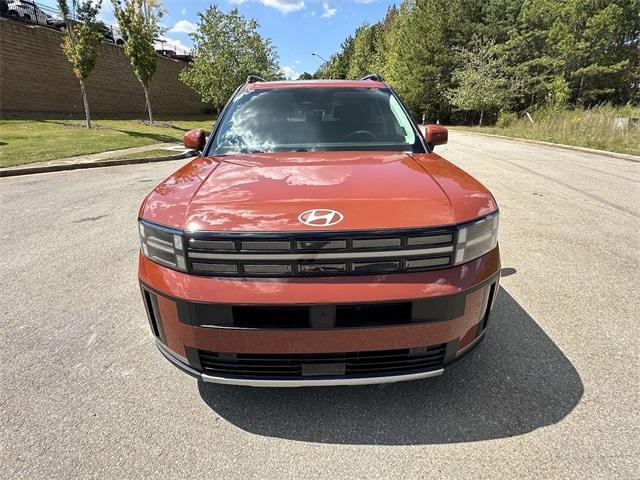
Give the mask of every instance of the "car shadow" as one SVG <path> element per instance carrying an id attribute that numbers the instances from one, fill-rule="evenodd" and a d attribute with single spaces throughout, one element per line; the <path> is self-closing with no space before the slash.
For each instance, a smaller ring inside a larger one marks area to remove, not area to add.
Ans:
<path id="1" fill-rule="evenodd" d="M 579 374 L 562 352 L 529 315 L 502 287 L 495 304 L 486 338 L 466 360 L 446 371 L 443 377 L 395 384 L 366 386 L 286 389 L 254 388 L 219 385 L 198 381 L 199 392 L 204 402 L 221 417 L 245 431 L 265 436 L 320 443 L 388 445 L 412 445 L 468 442 L 516 436 L 559 422 L 573 410 L 585 392 Z"/>

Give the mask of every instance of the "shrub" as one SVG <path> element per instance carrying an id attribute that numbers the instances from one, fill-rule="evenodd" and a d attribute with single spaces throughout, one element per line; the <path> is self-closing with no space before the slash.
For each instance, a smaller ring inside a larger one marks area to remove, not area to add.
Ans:
<path id="1" fill-rule="evenodd" d="M 500 112 L 497 119 L 496 123 L 496 127 L 501 128 L 506 128 L 510 126 L 515 123 L 518 119 L 518 115 L 513 112 Z"/>

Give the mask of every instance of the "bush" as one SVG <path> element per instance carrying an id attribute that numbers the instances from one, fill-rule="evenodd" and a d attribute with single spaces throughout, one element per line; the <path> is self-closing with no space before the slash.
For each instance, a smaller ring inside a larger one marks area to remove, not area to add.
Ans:
<path id="1" fill-rule="evenodd" d="M 487 127 L 483 131 L 514 137 L 525 138 L 619 152 L 640 155 L 640 128 L 632 127 L 625 129 L 614 128 L 614 119 L 620 117 L 640 117 L 640 108 L 633 105 L 615 107 L 605 104 L 589 109 L 556 109 L 547 105 L 530 112 L 533 119 L 533 123 L 524 115 L 520 117 L 513 113 L 501 113 L 495 127 Z"/>
<path id="2" fill-rule="evenodd" d="M 518 115 L 513 112 L 500 112 L 497 119 L 496 123 L 496 127 L 501 128 L 506 128 L 510 126 L 515 123 L 518 119 Z"/>

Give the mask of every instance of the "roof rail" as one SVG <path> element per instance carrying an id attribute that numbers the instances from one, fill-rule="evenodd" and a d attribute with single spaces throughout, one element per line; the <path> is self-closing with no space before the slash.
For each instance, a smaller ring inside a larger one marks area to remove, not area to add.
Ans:
<path id="1" fill-rule="evenodd" d="M 249 75 L 248 76 L 245 83 L 246 83 L 265 82 L 266 81 L 262 78 L 256 75 L 251 75 L 253 74 Z"/>
<path id="2" fill-rule="evenodd" d="M 381 82 L 384 82 L 384 80 L 382 76 L 378 74 L 374 73 L 370 73 L 359 79 L 362 81 L 369 80 Z"/>

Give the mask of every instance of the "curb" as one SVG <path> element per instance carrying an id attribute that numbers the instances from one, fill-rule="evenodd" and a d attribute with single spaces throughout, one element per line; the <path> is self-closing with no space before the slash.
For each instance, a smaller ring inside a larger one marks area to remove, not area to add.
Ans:
<path id="1" fill-rule="evenodd" d="M 477 132 L 470 130 L 454 128 L 448 128 L 454 132 L 468 133 L 470 134 L 498 138 L 518 142 L 527 143 L 544 146 L 558 148 L 585 153 L 593 154 L 615 158 L 633 162 L 640 163 L 640 156 L 615 152 L 594 149 L 569 145 L 529 139 L 517 137 L 511 137 L 502 135 Z"/>
<path id="2" fill-rule="evenodd" d="M 0 169 L 0 177 L 8 177 L 44 173 L 73 170 L 94 168 L 149 163 L 177 160 L 191 157 L 190 153 L 181 153 L 179 154 L 160 157 L 123 159 L 118 159 L 90 162 L 53 165 L 35 165 L 31 167 L 20 167 Z"/>

